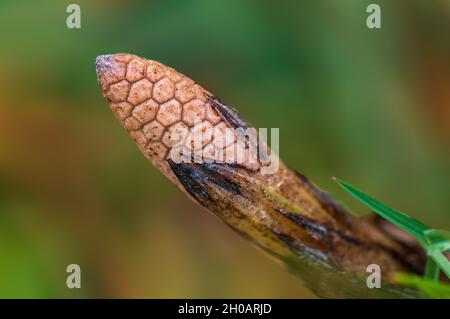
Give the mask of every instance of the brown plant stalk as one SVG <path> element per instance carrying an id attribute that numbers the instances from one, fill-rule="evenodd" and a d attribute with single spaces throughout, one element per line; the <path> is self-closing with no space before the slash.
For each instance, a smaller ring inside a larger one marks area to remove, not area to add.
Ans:
<path id="1" fill-rule="evenodd" d="M 423 272 L 424 256 L 417 243 L 391 224 L 371 218 L 356 218 L 324 192 L 320 190 L 304 176 L 286 167 L 280 161 L 277 172 L 266 174 L 262 172 L 267 165 L 267 158 L 261 160 L 261 150 L 251 146 L 248 137 L 245 143 L 240 142 L 239 131 L 227 130 L 236 128 L 247 129 L 251 127 L 235 109 L 225 104 L 186 76 L 156 61 L 148 60 L 129 54 L 114 54 L 98 57 L 96 63 L 98 80 L 104 96 L 118 120 L 130 134 L 143 154 L 174 184 L 196 202 L 217 216 L 237 232 L 277 259 L 299 276 L 313 292 L 322 297 L 416 297 L 415 292 L 397 286 L 389 282 L 390 274 L 398 271 L 418 273 Z M 367 273 L 366 269 L 369 264 L 379 264 L 383 280 L 381 289 L 369 289 L 366 284 Z M 173 160 L 173 154 L 181 154 L 184 148 L 195 150 L 190 162 Z M 217 161 L 226 154 L 233 154 L 235 159 L 240 151 L 245 161 L 237 162 Z M 275 154 L 270 154 L 268 162 L 278 161 Z"/>

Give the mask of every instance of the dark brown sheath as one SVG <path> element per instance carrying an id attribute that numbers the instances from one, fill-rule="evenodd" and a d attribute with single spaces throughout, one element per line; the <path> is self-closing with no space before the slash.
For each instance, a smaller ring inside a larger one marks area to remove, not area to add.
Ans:
<path id="1" fill-rule="evenodd" d="M 145 59 L 129 54 L 98 56 L 96 63 L 98 80 L 104 96 L 118 120 L 129 133 L 145 156 L 180 189 L 205 208 L 220 218 L 233 229 L 279 260 L 302 279 L 311 290 L 321 297 L 335 298 L 352 297 L 379 298 L 399 297 L 417 297 L 416 292 L 399 287 L 389 283 L 390 274 L 400 271 L 418 273 L 423 273 L 424 255 L 419 246 L 391 224 L 373 219 L 354 217 L 328 195 L 320 190 L 305 177 L 287 168 L 280 161 L 276 172 L 264 173 L 264 169 L 279 160 L 274 153 L 263 159 L 260 149 L 252 146 L 247 135 L 243 144 L 239 130 L 229 130 L 236 128 L 245 129 L 252 128 L 235 109 L 223 103 L 212 94 L 184 75 L 155 61 Z M 381 288 L 369 289 L 365 283 L 369 274 L 366 270 L 369 264 L 379 264 L 383 280 Z M 192 151 L 185 161 L 175 160 L 173 154 L 181 156 L 186 149 Z M 244 161 L 237 161 L 237 154 L 242 154 Z M 224 160 L 230 153 L 233 160 Z"/>

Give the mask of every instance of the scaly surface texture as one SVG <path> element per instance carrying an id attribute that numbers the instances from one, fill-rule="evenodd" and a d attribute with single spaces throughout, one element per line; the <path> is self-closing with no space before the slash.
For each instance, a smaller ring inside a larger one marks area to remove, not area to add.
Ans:
<path id="1" fill-rule="evenodd" d="M 174 177 L 167 163 L 172 147 L 183 140 L 186 147 L 214 160 L 219 154 L 224 157 L 228 154 L 236 152 L 236 148 L 241 147 L 232 131 L 226 131 L 230 126 L 211 105 L 219 102 L 208 92 L 189 78 L 160 63 L 127 54 L 100 56 L 97 61 L 98 78 L 105 97 L 108 101 L 115 116 L 130 134 L 145 156 L 149 159 L 170 178 Z M 258 169 L 258 163 L 245 162 L 249 168 Z M 201 140 L 201 147 L 195 147 L 196 138 Z"/>
<path id="2" fill-rule="evenodd" d="M 397 229 L 390 231 L 388 227 L 373 220 L 355 218 L 325 193 L 320 190 L 305 177 L 287 168 L 281 162 L 277 171 L 272 174 L 262 174 L 260 169 L 267 163 L 261 161 L 257 151 L 246 144 L 238 143 L 236 134 L 226 129 L 247 128 L 251 127 L 235 109 L 221 102 L 212 94 L 184 75 L 156 61 L 148 60 L 129 54 L 115 54 L 98 57 L 96 62 L 98 79 L 104 96 L 121 125 L 127 130 L 145 156 L 173 182 L 194 200 L 220 218 L 236 231 L 285 264 L 291 270 L 301 277 L 312 291 L 323 297 L 411 297 L 415 293 L 388 283 L 389 274 L 400 271 L 420 273 L 423 269 L 424 257 L 418 245 Z M 180 144 L 185 148 L 202 151 L 203 161 L 189 163 L 172 161 L 171 153 Z M 383 289 L 368 289 L 366 283 L 368 264 L 378 264 L 382 268 Z M 240 152 L 245 153 L 245 161 L 237 164 L 214 161 L 224 154 Z"/>

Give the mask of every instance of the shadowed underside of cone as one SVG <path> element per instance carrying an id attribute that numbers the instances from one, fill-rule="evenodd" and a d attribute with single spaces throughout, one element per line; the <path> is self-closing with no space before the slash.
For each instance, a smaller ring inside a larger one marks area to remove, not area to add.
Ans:
<path id="1" fill-rule="evenodd" d="M 212 94 L 184 75 L 156 61 L 148 60 L 129 54 L 112 54 L 98 57 L 96 63 L 98 80 L 104 96 L 117 119 L 128 132 L 144 155 L 169 179 L 192 199 L 221 219 L 233 229 L 279 260 L 302 279 L 313 292 L 322 297 L 415 297 L 415 292 L 398 287 L 389 283 L 389 275 L 397 271 L 422 273 L 425 258 L 418 245 L 398 230 L 378 224 L 370 219 L 359 219 L 352 216 L 341 206 L 314 185 L 304 176 L 286 168 L 282 163 L 277 163 L 277 170 L 269 174 L 263 172 L 264 167 L 278 160 L 274 154 L 262 160 L 259 148 L 249 147 L 248 142 L 241 143 L 239 130 L 252 128 L 235 109 L 223 103 Z M 369 289 L 366 284 L 367 268 L 371 264 L 379 264 L 383 280 L 381 289 Z M 187 149 L 191 151 L 190 161 L 175 160 L 173 155 L 179 155 Z M 233 160 L 241 153 L 243 161 L 223 160 L 230 153 Z"/>

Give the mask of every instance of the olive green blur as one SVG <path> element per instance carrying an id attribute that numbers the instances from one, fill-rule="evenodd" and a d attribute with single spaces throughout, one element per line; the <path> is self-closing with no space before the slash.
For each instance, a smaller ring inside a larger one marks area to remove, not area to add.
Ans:
<path id="1" fill-rule="evenodd" d="M 216 218 L 191 202 L 147 161 L 115 119 L 101 95 L 95 72 L 95 57 L 103 54 L 127 52 L 160 61 L 184 73 L 237 109 L 256 127 L 280 128 L 280 155 L 288 166 L 297 169 L 359 214 L 368 210 L 343 192 L 329 177 L 336 176 L 349 182 L 381 201 L 435 228 L 450 228 L 450 0 L 360 0 L 244 1 L 240 0 L 128 1 L 2 1 L 0 5 L 0 297 L 118 297 L 159 298 L 218 297 L 249 298 L 314 297 L 297 278 L 287 272 L 229 229 Z M 81 265 L 82 289 L 67 289 L 66 284 L 66 266 L 73 263 Z M 372 2 L 381 5 L 382 29 L 368 29 L 366 6 Z M 81 6 L 81 29 L 68 29 L 66 7 L 74 2 Z"/>

